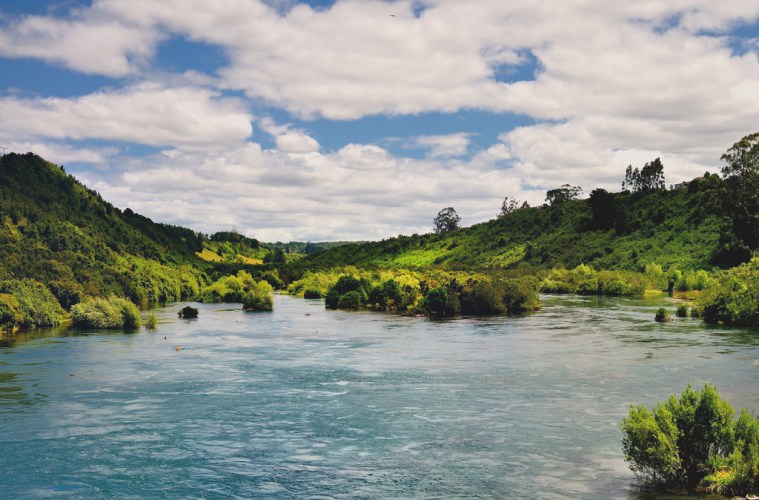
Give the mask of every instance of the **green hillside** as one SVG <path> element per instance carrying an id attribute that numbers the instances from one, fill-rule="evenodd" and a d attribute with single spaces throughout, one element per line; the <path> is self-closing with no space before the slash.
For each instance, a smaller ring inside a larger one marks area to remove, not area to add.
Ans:
<path id="1" fill-rule="evenodd" d="M 562 267 L 572 268 L 582 263 L 598 269 L 641 270 L 649 263 L 656 263 L 665 269 L 673 267 L 683 270 L 708 269 L 714 265 L 720 249 L 721 219 L 717 201 L 720 195 L 721 182 L 716 175 L 696 181 L 689 188 L 631 193 L 627 192 L 613 193 L 597 190 L 587 200 L 571 200 L 549 206 L 519 208 L 494 220 L 471 227 L 417 236 L 401 236 L 377 242 L 341 246 L 307 257 L 304 266 L 327 267 L 349 264 L 361 267 L 439 268 L 526 268 L 541 269 Z"/>

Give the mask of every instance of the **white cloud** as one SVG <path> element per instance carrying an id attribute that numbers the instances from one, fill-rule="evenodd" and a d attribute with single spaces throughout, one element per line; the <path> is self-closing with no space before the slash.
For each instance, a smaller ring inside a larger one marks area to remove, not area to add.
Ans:
<path id="1" fill-rule="evenodd" d="M 155 47 L 162 37 L 157 30 L 146 30 L 142 27 L 126 24 L 120 20 L 103 16 L 96 10 L 81 9 L 74 11 L 72 19 L 58 19 L 40 16 L 32 16 L 21 19 L 6 18 L 0 31 L 0 55 L 8 57 L 33 57 L 59 64 L 84 73 L 95 74 L 117 77 L 128 75 L 153 55 Z"/>
<path id="2" fill-rule="evenodd" d="M 13 97 L 0 97 L 0 125 L 6 133 L 21 137 L 44 137 L 54 139 L 99 139 L 130 142 L 156 146 L 180 146 L 188 148 L 223 147 L 245 141 L 251 134 L 251 116 L 237 99 L 223 98 L 216 92 L 201 88 L 184 87 L 168 88 L 152 83 L 143 83 L 117 91 L 103 91 L 75 98 L 22 99 Z"/>
<path id="3" fill-rule="evenodd" d="M 396 235 L 430 231 L 433 218 L 441 208 L 454 205 L 467 225 L 495 217 L 503 196 L 520 196 L 519 180 L 500 171 L 495 159 L 490 165 L 481 157 L 477 166 L 460 161 L 417 160 L 395 157 L 385 150 L 373 145 L 351 144 L 335 152 L 294 155 L 277 150 L 264 150 L 252 142 L 242 147 L 218 152 L 175 152 L 170 155 L 160 154 L 123 165 L 126 173 L 82 171 L 81 178 L 117 206 L 130 208 L 159 221 L 185 225 L 207 232 L 229 229 L 234 226 L 240 231 L 266 241 L 298 239 L 302 240 L 377 239 Z"/>
<path id="4" fill-rule="evenodd" d="M 457 134 L 422 136 L 414 138 L 413 143 L 418 146 L 429 148 L 428 156 L 432 158 L 453 157 L 466 155 L 470 142 L 470 133 L 455 133 Z"/>
<path id="5" fill-rule="evenodd" d="M 315 152 L 319 151 L 320 147 L 319 143 L 304 131 L 298 129 L 294 129 L 289 125 L 282 125 L 276 124 L 271 118 L 264 118 L 259 121 L 259 126 L 274 138 L 277 145 L 278 150 L 286 153 L 303 154 Z"/>

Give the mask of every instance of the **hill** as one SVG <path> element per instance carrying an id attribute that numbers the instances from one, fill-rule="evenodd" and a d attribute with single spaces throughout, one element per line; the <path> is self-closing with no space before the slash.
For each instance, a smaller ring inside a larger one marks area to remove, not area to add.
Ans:
<path id="1" fill-rule="evenodd" d="M 719 263 L 724 244 L 720 239 L 724 228 L 719 201 L 723 184 L 717 175 L 695 179 L 687 188 L 669 190 L 657 189 L 638 192 L 609 193 L 603 190 L 595 190 L 586 200 L 569 200 L 539 207 L 523 207 L 490 221 L 470 227 L 423 235 L 401 236 L 377 242 L 345 245 L 329 249 L 304 259 L 303 266 L 321 268 L 348 264 L 361 267 L 400 268 L 505 268 L 542 269 L 562 267 L 569 268 L 584 264 L 600 269 L 641 270 L 649 263 L 656 263 L 665 269 L 674 267 L 683 270 L 708 269 Z"/>

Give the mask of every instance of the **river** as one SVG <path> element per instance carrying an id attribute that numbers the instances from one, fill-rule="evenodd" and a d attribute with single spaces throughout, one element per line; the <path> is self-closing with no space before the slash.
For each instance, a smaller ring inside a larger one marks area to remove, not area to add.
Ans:
<path id="1" fill-rule="evenodd" d="M 705 326 L 700 320 L 679 318 L 665 325 L 653 322 L 655 310 L 663 304 L 674 312 L 673 299 L 635 300 L 543 295 L 543 311 L 526 316 L 438 321 L 385 314 L 324 310 L 323 302 L 276 295 L 273 313 L 243 313 L 235 305 L 199 304 L 199 319 L 177 319 L 180 303 L 157 309 L 158 330 L 128 333 L 59 329 L 23 334 L 0 345 L 0 497 L 146 498 L 637 498 L 644 494 L 623 459 L 619 426 L 631 403 L 652 405 L 685 388 L 711 382 L 734 407 L 759 411 L 759 333 L 751 330 Z"/>

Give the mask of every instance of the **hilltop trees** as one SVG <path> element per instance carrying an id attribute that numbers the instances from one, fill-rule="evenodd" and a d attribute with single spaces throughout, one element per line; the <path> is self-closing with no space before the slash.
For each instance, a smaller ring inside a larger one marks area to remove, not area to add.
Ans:
<path id="1" fill-rule="evenodd" d="M 561 185 L 561 187 L 547 191 L 545 200 L 549 205 L 554 206 L 559 205 L 567 201 L 574 200 L 578 198 L 582 194 L 583 190 L 581 186 L 572 186 L 568 184 Z"/>
<path id="2" fill-rule="evenodd" d="M 663 165 L 659 157 L 654 160 L 647 163 L 639 170 L 629 165 L 626 170 L 625 179 L 622 184 L 622 189 L 637 192 L 644 192 L 665 189 L 665 180 L 663 172 Z"/>
<path id="3" fill-rule="evenodd" d="M 445 232 L 454 230 L 459 228 L 460 218 L 456 211 L 453 207 L 448 207 L 441 210 L 433 220 L 434 226 L 434 231 L 439 234 Z"/>

